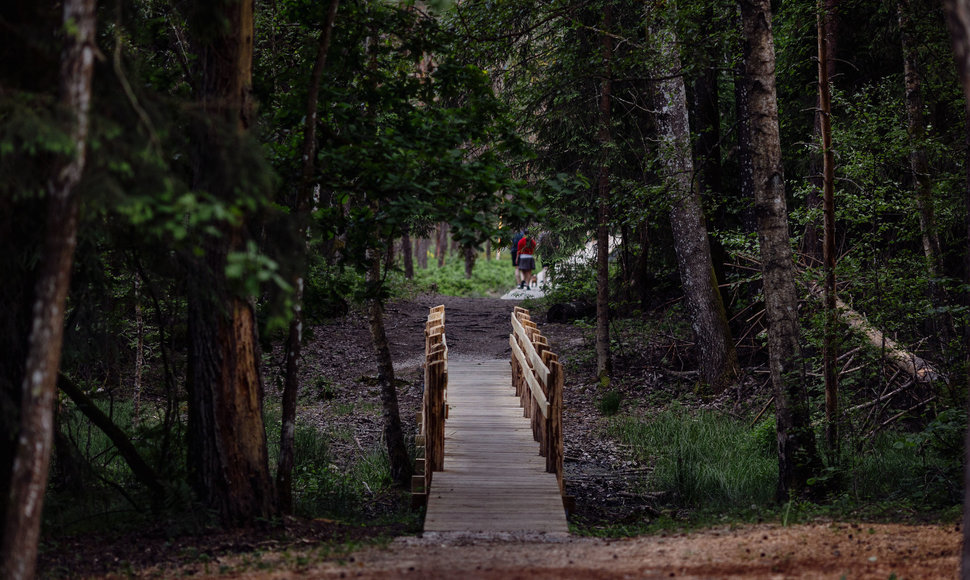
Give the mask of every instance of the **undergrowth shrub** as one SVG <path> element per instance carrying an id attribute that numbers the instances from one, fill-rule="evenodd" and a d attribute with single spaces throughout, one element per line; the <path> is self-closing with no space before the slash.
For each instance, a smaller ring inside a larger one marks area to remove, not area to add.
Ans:
<path id="1" fill-rule="evenodd" d="M 365 503 L 377 493 L 385 489 L 391 484 L 389 463 L 386 453 L 380 450 L 374 450 L 345 468 L 330 462 L 300 461 L 294 468 L 294 503 L 297 514 L 308 517 L 318 517 L 325 516 L 360 520 Z"/>
<path id="2" fill-rule="evenodd" d="M 164 505 L 139 482 L 108 436 L 85 416 L 72 400 L 63 399 L 58 414 L 58 434 L 52 459 L 50 479 L 43 515 L 45 528 L 60 533 L 73 533 L 109 526 L 119 528 L 137 525 L 150 515 L 150 509 L 161 509 L 167 514 L 193 511 L 194 498 L 185 481 L 184 454 L 169 452 L 163 456 L 164 442 L 181 446 L 179 432 L 166 432 L 162 420 L 163 410 L 143 401 L 138 422 L 134 421 L 134 404 L 130 399 L 98 397 L 91 400 L 110 420 L 129 436 L 138 453 L 159 475 L 165 487 Z M 199 518 L 205 519 L 208 514 L 198 513 Z"/>
<path id="3" fill-rule="evenodd" d="M 638 459 L 655 466 L 647 482 L 649 490 L 665 493 L 673 504 L 693 508 L 714 508 L 747 507 L 753 504 L 767 504 L 773 500 L 777 478 L 777 460 L 774 455 L 765 453 L 765 443 L 748 426 L 732 418 L 710 411 L 691 412 L 680 408 L 664 410 L 652 418 L 626 418 L 612 424 L 614 435 L 624 443 L 631 445 Z"/>
<path id="4" fill-rule="evenodd" d="M 489 260 L 479 257 L 475 262 L 470 279 L 465 278 L 465 265 L 462 259 L 453 257 L 440 268 L 432 261 L 427 269 L 415 268 L 414 284 L 420 289 L 436 288 L 437 292 L 444 295 L 467 297 L 498 297 L 514 287 L 515 273 L 510 259 L 495 259 Z"/>
<path id="5" fill-rule="evenodd" d="M 942 412 L 921 431 L 913 433 L 888 432 L 879 434 L 868 441 L 862 452 L 845 452 L 842 457 L 845 475 L 844 493 L 852 500 L 859 503 L 903 500 L 905 503 L 930 509 L 943 508 L 958 504 L 962 500 L 963 441 L 966 425 L 966 415 L 962 410 L 950 409 Z"/>
<path id="6" fill-rule="evenodd" d="M 620 408 L 622 398 L 620 393 L 615 390 L 610 390 L 603 394 L 597 403 L 597 407 L 601 414 L 608 416 L 616 415 Z"/>
<path id="7" fill-rule="evenodd" d="M 549 304 L 573 302 L 595 302 L 596 296 L 596 276 L 595 263 L 572 262 L 564 261 L 555 265 L 551 272 L 550 279 L 553 283 L 545 292 L 545 302 Z"/>
<path id="8" fill-rule="evenodd" d="M 308 517 L 330 517 L 353 520 L 362 518 L 364 507 L 370 499 L 390 486 L 390 468 L 386 452 L 380 449 L 371 450 L 348 465 L 338 465 L 334 458 L 329 442 L 333 436 L 321 431 L 315 426 L 298 420 L 294 434 L 293 500 L 296 515 Z M 269 465 L 274 468 L 278 461 L 279 441 L 277 436 L 269 436 Z M 275 431 L 271 428 L 270 433 L 279 433 L 279 407 L 268 407 L 266 413 L 268 425 L 276 425 Z"/>

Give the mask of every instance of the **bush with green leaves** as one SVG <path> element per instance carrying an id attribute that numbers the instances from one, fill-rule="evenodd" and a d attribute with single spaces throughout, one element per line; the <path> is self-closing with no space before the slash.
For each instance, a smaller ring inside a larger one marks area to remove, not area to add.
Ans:
<path id="1" fill-rule="evenodd" d="M 949 409 L 940 413 L 922 430 L 914 433 L 889 432 L 876 435 L 862 453 L 845 453 L 842 459 L 846 462 L 845 493 L 857 502 L 892 501 L 933 509 L 960 504 L 962 498 L 963 442 L 966 425 L 966 413 L 961 409 Z"/>
<path id="2" fill-rule="evenodd" d="M 480 256 L 475 260 L 471 278 L 466 278 L 464 260 L 453 257 L 445 262 L 444 266 L 439 268 L 436 263 L 431 263 L 427 269 L 416 268 L 414 282 L 419 290 L 435 288 L 438 293 L 445 295 L 471 297 L 497 297 L 502 295 L 514 286 L 514 269 L 509 259 L 497 259 L 487 260 Z"/>
<path id="3" fill-rule="evenodd" d="M 619 412 L 622 399 L 621 394 L 616 390 L 610 390 L 603 394 L 597 403 L 598 410 L 605 416 L 611 416 L 615 415 Z"/>

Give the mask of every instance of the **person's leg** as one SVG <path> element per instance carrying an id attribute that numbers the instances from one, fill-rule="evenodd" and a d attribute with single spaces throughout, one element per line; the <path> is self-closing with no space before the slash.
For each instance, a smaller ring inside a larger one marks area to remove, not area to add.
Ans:
<path id="1" fill-rule="evenodd" d="M 515 275 L 515 284 L 518 288 L 522 281 L 522 277 L 521 272 L 519 267 L 517 254 L 514 250 L 511 254 Z"/>

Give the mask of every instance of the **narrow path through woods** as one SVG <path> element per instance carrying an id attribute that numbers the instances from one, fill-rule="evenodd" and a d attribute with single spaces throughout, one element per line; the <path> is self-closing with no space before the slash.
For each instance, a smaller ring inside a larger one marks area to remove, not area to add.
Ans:
<path id="1" fill-rule="evenodd" d="M 365 539 L 379 533 L 398 535 L 401 528 L 348 526 L 334 520 L 287 520 L 285 530 L 198 534 L 175 537 L 161 529 L 128 530 L 118 537 L 105 533 L 58 539 L 45 547 L 39 577 L 64 576 L 90 578 L 125 576 L 279 578 L 513 578 L 818 578 L 885 579 L 890 577 L 920 579 L 957 577 L 961 533 L 958 526 L 830 523 L 785 527 L 763 524 L 678 534 L 611 540 L 575 536 L 554 541 L 538 536 L 427 534 L 422 537 L 400 536 L 387 546 L 366 548 L 349 554 L 333 554 L 329 542 L 341 538 Z M 602 416 L 596 409 L 595 390 L 584 387 L 583 353 L 589 348 L 586 332 L 578 326 L 546 323 L 540 316 L 538 322 L 565 366 L 564 416 L 567 491 L 577 499 L 573 520 L 590 531 L 605 523 L 650 521 L 654 500 L 638 491 L 638 479 L 650 466 L 632 464 L 628 455 L 602 432 Z M 339 408 L 375 400 L 368 378 L 376 371 L 366 321 L 353 312 L 341 319 L 314 326 L 305 353 L 305 417 L 326 430 L 339 429 L 354 433 L 344 448 L 338 438 L 328 439 L 335 459 L 355 461 L 380 442 L 379 414 L 338 412 Z M 423 295 L 388 305 L 388 331 L 396 368 L 401 375 L 402 417 L 414 417 L 420 398 L 424 324 L 429 307 L 445 303 L 451 358 L 507 359 L 509 315 L 516 301 Z M 377 520 L 396 509 L 397 497 L 376 494 L 368 503 L 366 516 Z M 636 380 L 647 388 L 668 390 L 670 378 L 652 367 Z"/>

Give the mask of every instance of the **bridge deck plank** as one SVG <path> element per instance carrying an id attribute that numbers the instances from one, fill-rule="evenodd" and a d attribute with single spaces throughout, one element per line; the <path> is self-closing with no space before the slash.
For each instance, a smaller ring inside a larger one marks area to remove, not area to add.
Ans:
<path id="1" fill-rule="evenodd" d="M 472 362 L 453 360 L 449 362 L 448 393 L 449 416 L 446 422 L 444 471 L 434 473 L 425 518 L 424 531 L 445 532 L 531 532 L 567 534 L 568 528 L 556 475 L 545 471 L 545 459 L 540 456 L 530 428 L 512 388 L 510 364 L 507 360 Z"/>

